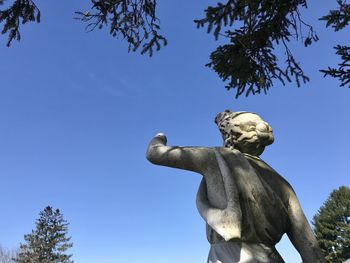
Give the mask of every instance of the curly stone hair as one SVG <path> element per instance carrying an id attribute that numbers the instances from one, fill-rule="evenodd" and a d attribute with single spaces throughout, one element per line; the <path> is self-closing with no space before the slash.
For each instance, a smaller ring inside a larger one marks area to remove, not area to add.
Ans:
<path id="1" fill-rule="evenodd" d="M 240 123 L 237 121 L 231 121 L 238 116 L 244 114 L 248 113 L 256 115 L 260 118 L 256 113 L 243 111 L 239 112 L 233 112 L 229 110 L 225 110 L 217 115 L 215 119 L 215 123 L 217 124 L 220 131 L 222 135 L 224 142 L 224 146 L 230 148 L 235 148 L 236 145 L 241 143 L 248 139 L 246 138 L 248 137 L 242 136 L 242 131 L 240 127 Z M 262 148 L 273 143 L 274 139 L 271 126 L 267 123 L 262 120 L 260 123 L 257 123 L 254 131 L 257 139 L 255 143 L 259 143 Z"/>

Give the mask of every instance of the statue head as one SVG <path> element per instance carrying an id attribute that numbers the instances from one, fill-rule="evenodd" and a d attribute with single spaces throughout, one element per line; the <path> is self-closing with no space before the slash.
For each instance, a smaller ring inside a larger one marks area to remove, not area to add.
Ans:
<path id="1" fill-rule="evenodd" d="M 233 148 L 245 153 L 252 154 L 250 155 L 258 156 L 262 154 L 266 146 L 273 143 L 274 139 L 271 126 L 255 113 L 247 112 L 233 112 L 229 110 L 225 110 L 224 112 L 218 114 L 215 119 L 215 122 L 218 126 L 221 133 L 223 137 L 225 147 Z"/>

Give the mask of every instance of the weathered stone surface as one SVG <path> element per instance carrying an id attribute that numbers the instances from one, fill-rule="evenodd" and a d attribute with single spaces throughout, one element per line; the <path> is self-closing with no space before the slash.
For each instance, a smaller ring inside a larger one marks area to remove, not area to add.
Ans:
<path id="1" fill-rule="evenodd" d="M 287 233 L 291 241 L 299 252 L 304 262 L 309 263 L 325 262 L 319 247 L 295 194 L 288 182 L 259 157 L 267 145 L 273 143 L 274 139 L 270 125 L 263 120 L 256 114 L 248 112 L 237 112 L 225 111 L 217 115 L 215 121 L 223 137 L 224 147 L 188 147 L 166 146 L 167 140 L 165 134 L 157 134 L 150 143 L 147 153 L 148 160 L 155 164 L 184 169 L 196 172 L 203 176 L 197 195 L 197 207 L 200 214 L 207 224 L 207 237 L 211 247 L 208 258 L 208 263 L 234 263 L 253 262 L 277 263 L 284 262 L 275 247 L 284 233 Z"/>

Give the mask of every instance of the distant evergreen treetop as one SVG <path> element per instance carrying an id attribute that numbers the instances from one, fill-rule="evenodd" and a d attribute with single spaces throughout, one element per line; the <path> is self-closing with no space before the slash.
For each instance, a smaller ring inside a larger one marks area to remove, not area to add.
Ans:
<path id="1" fill-rule="evenodd" d="M 326 257 L 327 262 L 332 263 L 341 263 L 350 258 L 350 190 L 347 186 L 342 186 L 338 189 L 333 191 L 313 219 L 313 223 L 315 234 L 320 246 Z"/>
<path id="2" fill-rule="evenodd" d="M 20 251 L 16 259 L 16 263 L 74 263 L 71 259 L 72 255 L 64 253 L 74 245 L 69 242 L 71 238 L 66 236 L 68 231 L 68 225 L 67 221 L 63 219 L 63 216 L 58 209 L 55 210 L 49 206 L 39 213 L 40 218 L 36 220 L 36 228 L 31 233 L 24 236 L 26 242 L 20 246 Z"/>

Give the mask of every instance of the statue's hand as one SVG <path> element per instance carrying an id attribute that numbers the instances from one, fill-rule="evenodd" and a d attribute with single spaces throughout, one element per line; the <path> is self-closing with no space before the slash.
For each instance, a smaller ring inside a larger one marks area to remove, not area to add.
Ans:
<path id="1" fill-rule="evenodd" d="M 161 150 L 165 145 L 166 147 L 167 139 L 164 133 L 159 133 L 155 135 L 149 144 L 146 154 L 146 158 L 150 161 L 154 163 L 158 161 L 162 158 L 162 156 L 163 150 Z"/>
<path id="2" fill-rule="evenodd" d="M 155 139 L 157 139 L 160 140 L 165 146 L 167 142 L 167 138 L 165 134 L 163 133 L 157 133 L 154 138 Z"/>

